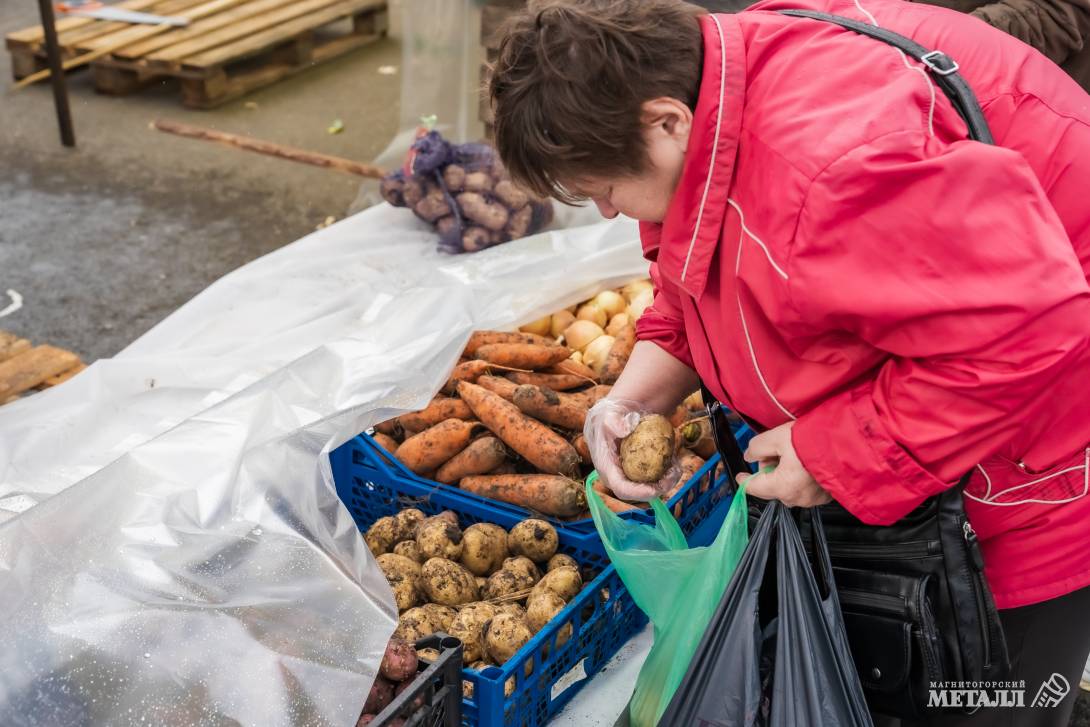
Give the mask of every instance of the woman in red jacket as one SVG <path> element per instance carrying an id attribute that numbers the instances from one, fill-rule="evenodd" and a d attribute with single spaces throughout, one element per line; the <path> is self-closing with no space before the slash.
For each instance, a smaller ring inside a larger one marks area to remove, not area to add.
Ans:
<path id="1" fill-rule="evenodd" d="M 638 344 L 622 378 L 587 423 L 597 468 L 611 488 L 625 498 L 650 498 L 656 488 L 626 481 L 616 464 L 616 443 L 629 410 L 668 411 L 701 381 L 726 405 L 769 428 L 751 443 L 746 459 L 779 466 L 747 483 L 748 493 L 798 507 L 837 501 L 867 524 L 890 524 L 972 471 L 965 493 L 967 513 L 983 544 L 988 578 L 1006 631 L 1015 679 L 1025 679 L 1031 693 L 1054 673 L 1076 686 L 1090 643 L 1090 95 L 1043 56 L 983 23 L 953 11 L 891 0 L 771 0 L 737 15 L 709 15 L 676 0 L 571 0 L 538 5 L 509 26 L 491 85 L 497 145 L 511 173 L 537 191 L 567 201 L 592 200 L 607 218 L 622 214 L 638 219 L 657 298 L 638 323 Z M 888 45 L 824 23 L 772 13 L 791 6 L 820 10 L 893 30 L 955 58 L 982 107 L 996 144 L 968 141 L 966 124 L 925 67 Z M 1058 708 L 978 711 L 973 724 L 1066 724 L 1073 693 Z"/>

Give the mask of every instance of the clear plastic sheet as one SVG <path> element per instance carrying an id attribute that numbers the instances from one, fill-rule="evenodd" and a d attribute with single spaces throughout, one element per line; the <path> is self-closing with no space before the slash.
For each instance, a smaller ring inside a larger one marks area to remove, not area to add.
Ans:
<path id="1" fill-rule="evenodd" d="M 646 272 L 633 222 L 617 221 L 547 233 L 455 259 L 434 252 L 434 234 L 406 212 L 381 205 L 306 238 L 227 275 L 114 358 L 97 363 L 62 386 L 0 409 L 0 531 L 0 725 L 354 725 L 396 616 L 387 586 L 332 486 L 326 454 L 357 433 L 394 414 L 423 406 L 444 380 L 473 328 L 514 326 Z M 569 223 L 595 216 L 586 210 L 567 213 Z"/>

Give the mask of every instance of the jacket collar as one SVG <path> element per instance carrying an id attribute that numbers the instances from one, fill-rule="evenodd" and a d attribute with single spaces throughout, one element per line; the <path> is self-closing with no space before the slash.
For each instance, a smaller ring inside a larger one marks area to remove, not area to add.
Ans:
<path id="1" fill-rule="evenodd" d="M 658 263 L 660 272 L 693 297 L 699 299 L 706 285 L 709 266 L 719 239 L 734 168 L 744 103 L 745 51 L 737 19 L 730 15 L 707 15 L 700 18 L 704 44 L 703 74 L 682 174 L 662 224 L 641 223 L 641 238 L 646 259 Z"/>

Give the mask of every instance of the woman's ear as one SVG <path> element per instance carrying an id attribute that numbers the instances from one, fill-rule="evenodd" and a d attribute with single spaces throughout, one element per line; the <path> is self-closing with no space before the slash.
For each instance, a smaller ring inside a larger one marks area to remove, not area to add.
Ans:
<path id="1" fill-rule="evenodd" d="M 647 131 L 660 138 L 666 138 L 678 145 L 683 149 L 687 147 L 688 140 L 692 125 L 693 115 L 691 109 L 684 103 L 677 99 L 669 97 L 661 97 L 643 102 L 641 118 Z"/>

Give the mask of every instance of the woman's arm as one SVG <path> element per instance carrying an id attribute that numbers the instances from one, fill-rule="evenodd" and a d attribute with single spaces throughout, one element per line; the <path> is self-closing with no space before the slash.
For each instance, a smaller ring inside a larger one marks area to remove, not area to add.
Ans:
<path id="1" fill-rule="evenodd" d="M 609 398 L 640 402 L 646 410 L 665 414 L 673 411 L 684 398 L 700 387 L 700 380 L 694 370 L 654 343 L 647 341 L 638 341 L 622 374 L 611 391 Z"/>

